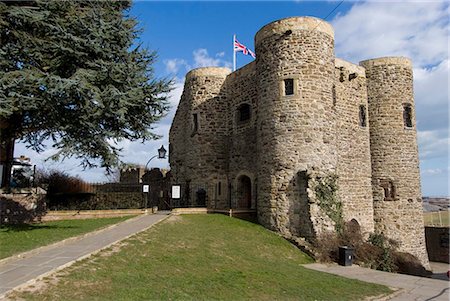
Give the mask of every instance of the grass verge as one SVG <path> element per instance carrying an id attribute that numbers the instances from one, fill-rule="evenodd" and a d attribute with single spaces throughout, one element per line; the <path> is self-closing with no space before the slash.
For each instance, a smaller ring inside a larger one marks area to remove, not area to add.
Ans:
<path id="1" fill-rule="evenodd" d="M 440 211 L 436 212 L 424 212 L 424 222 L 425 226 L 433 226 L 446 227 L 450 226 L 450 211 Z"/>
<path id="2" fill-rule="evenodd" d="M 387 287 L 344 278 L 303 268 L 302 264 L 312 262 L 310 258 L 282 238 L 258 225 L 220 215 L 193 215 L 189 216 L 174 216 L 150 229 L 132 237 L 72 266 L 41 282 L 25 291 L 17 292 L 10 296 L 11 299 L 40 300 L 361 300 L 368 296 L 384 294 L 390 292 Z"/>
<path id="3" fill-rule="evenodd" d="M 65 239 L 87 233 L 115 223 L 121 222 L 132 217 L 131 215 L 126 217 L 93 219 L 52 221 L 37 224 L 3 225 L 0 226 L 0 259 L 6 258 L 16 254 L 54 243 Z"/>

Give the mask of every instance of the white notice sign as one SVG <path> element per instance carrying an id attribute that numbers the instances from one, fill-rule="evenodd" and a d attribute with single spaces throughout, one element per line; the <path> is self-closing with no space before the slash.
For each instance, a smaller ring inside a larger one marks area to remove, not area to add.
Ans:
<path id="1" fill-rule="evenodd" d="M 181 197 L 181 190 L 180 185 L 172 185 L 172 199 L 180 199 Z"/>
<path id="2" fill-rule="evenodd" d="M 143 185 L 143 191 L 144 193 L 148 193 L 149 191 L 149 185 Z"/>

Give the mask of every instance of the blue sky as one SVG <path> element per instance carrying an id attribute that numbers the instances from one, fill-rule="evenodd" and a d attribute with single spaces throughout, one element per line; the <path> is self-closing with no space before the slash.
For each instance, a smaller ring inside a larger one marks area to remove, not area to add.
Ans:
<path id="1" fill-rule="evenodd" d="M 335 28 L 335 51 L 337 57 L 356 63 L 362 60 L 376 57 L 398 55 L 411 57 L 414 67 L 414 82 L 422 187 L 422 193 L 426 196 L 449 195 L 449 62 L 448 58 L 450 10 L 448 2 L 432 1 L 393 2 L 389 1 L 344 1 L 341 5 L 334 1 L 317 1 L 239 2 L 207 2 L 135 1 L 130 13 L 137 18 L 143 31 L 139 42 L 158 52 L 159 58 L 155 66 L 156 76 L 173 78 L 176 84 L 171 95 L 172 108 L 167 117 L 158 124 L 154 131 L 164 136 L 161 140 L 144 143 L 126 141 L 122 142 L 122 161 L 144 165 L 162 144 L 168 149 L 168 133 L 171 121 L 181 94 L 185 73 L 193 68 L 208 66 L 232 66 L 232 35 L 236 34 L 239 41 L 254 51 L 254 35 L 263 25 L 278 19 L 293 16 L 312 16 L 324 18 L 337 6 L 339 6 L 327 20 Z M 105 181 L 104 171 L 100 169 L 82 170 L 75 159 L 67 159 L 63 162 L 44 162 L 45 158 L 55 151 L 50 149 L 41 154 L 32 153 L 19 143 L 16 147 L 15 155 L 27 154 L 38 167 L 61 169 L 90 181 Z M 253 58 L 237 54 L 237 67 L 248 64 Z M 154 159 L 149 165 L 168 168 L 167 160 Z"/>

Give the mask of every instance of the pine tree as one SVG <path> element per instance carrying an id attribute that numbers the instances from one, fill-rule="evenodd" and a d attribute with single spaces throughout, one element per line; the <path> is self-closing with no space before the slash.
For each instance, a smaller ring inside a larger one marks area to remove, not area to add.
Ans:
<path id="1" fill-rule="evenodd" d="M 113 144 L 124 139 L 143 141 L 158 138 L 151 130 L 152 125 L 162 117 L 168 109 L 167 93 L 171 87 L 169 79 L 156 79 L 152 67 L 157 55 L 135 43 L 140 33 L 135 19 L 129 15 L 130 1 L 0 1 L 0 122 L 1 160 L 13 155 L 7 152 L 15 138 L 24 141 L 32 149 L 39 152 L 44 151 L 46 142 L 51 141 L 51 147 L 59 149 L 52 159 L 75 157 L 80 159 L 84 167 L 102 166 L 108 170 L 119 163 L 118 156 L 120 150 Z M 12 158 L 8 158 L 7 167 Z"/>

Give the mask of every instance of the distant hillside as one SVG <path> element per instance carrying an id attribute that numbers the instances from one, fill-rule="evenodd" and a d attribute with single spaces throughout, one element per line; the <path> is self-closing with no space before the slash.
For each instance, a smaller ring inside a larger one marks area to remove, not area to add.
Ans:
<path id="1" fill-rule="evenodd" d="M 426 212 L 432 212 L 436 211 L 449 210 L 450 208 L 450 198 L 448 197 L 423 197 L 423 210 Z"/>

